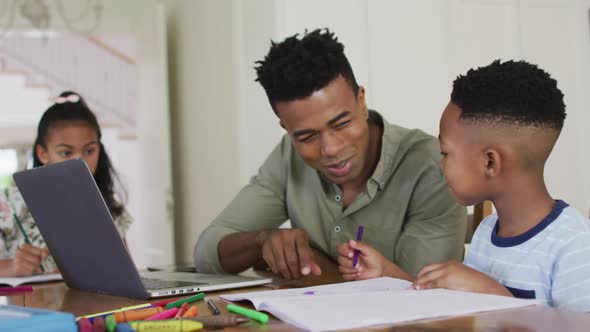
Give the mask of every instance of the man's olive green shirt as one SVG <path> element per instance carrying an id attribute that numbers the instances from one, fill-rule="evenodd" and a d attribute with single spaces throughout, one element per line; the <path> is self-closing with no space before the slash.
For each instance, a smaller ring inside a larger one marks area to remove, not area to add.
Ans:
<path id="1" fill-rule="evenodd" d="M 379 162 L 372 176 L 368 179 L 365 190 L 344 210 L 342 204 L 342 193 L 338 185 L 329 182 L 303 161 L 292 145 L 289 136 L 285 135 L 254 177 L 201 235 L 195 247 L 194 256 L 197 272 L 223 273 L 218 256 L 218 244 L 227 234 L 277 228 L 288 219 L 293 227 L 305 230 L 309 237 L 311 245 L 334 259 L 338 258 L 337 245 L 356 238 L 357 226 L 364 225 L 363 241 L 375 247 L 386 257 L 414 276 L 427 264 L 455 259 L 461 262 L 466 228 L 466 209 L 455 202 L 449 190 L 439 165 L 440 155 L 439 145 L 435 138 L 419 130 L 411 130 L 387 123 L 376 112 L 371 111 L 372 118 L 383 125 L 382 147 Z"/>

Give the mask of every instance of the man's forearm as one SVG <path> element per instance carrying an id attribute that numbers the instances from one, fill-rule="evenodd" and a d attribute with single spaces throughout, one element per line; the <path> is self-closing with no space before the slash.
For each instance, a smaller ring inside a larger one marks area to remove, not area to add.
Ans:
<path id="1" fill-rule="evenodd" d="M 259 245 L 262 243 L 260 237 L 263 236 L 265 231 L 260 231 L 256 232 L 245 232 L 229 234 L 220 241 L 218 248 L 219 261 L 224 271 L 228 273 L 236 274 L 242 272 L 247 269 L 262 262 L 261 246 Z"/>

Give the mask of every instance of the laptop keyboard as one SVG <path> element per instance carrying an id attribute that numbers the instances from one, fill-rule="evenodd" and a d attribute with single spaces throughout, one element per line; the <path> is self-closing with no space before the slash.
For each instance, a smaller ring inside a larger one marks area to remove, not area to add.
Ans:
<path id="1" fill-rule="evenodd" d="M 171 280 L 154 279 L 148 278 L 142 278 L 143 283 L 146 289 L 156 290 L 158 289 L 177 288 L 203 285 L 206 283 L 190 282 Z"/>

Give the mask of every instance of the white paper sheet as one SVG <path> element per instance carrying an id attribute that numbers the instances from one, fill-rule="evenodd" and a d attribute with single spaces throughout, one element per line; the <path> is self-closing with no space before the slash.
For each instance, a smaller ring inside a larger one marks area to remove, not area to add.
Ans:
<path id="1" fill-rule="evenodd" d="M 37 283 L 51 281 L 62 280 L 61 274 L 57 273 L 50 273 L 46 274 L 42 274 L 30 276 L 20 277 L 0 278 L 0 285 L 9 285 L 13 287 L 18 286 L 24 284 L 33 283 Z"/>
<path id="2" fill-rule="evenodd" d="M 397 323 L 415 320 L 469 314 L 479 312 L 528 306 L 538 304 L 536 300 L 526 300 L 500 296 L 464 292 L 441 289 L 427 290 L 408 290 L 409 283 L 394 278 L 380 278 L 364 281 L 352 282 L 305 288 L 250 293 L 222 296 L 226 300 L 234 301 L 244 299 L 251 300 L 257 309 L 267 311 L 287 323 L 303 329 L 316 331 L 333 330 Z M 308 291 L 315 291 L 314 295 L 304 295 Z"/>
<path id="3" fill-rule="evenodd" d="M 411 283 L 405 280 L 384 277 L 358 281 L 348 282 L 300 288 L 244 293 L 219 296 L 227 301 L 235 301 L 250 300 L 257 310 L 260 303 L 276 298 L 283 298 L 287 297 L 291 298 L 329 295 L 338 294 L 389 291 L 397 291 L 409 289 Z"/>

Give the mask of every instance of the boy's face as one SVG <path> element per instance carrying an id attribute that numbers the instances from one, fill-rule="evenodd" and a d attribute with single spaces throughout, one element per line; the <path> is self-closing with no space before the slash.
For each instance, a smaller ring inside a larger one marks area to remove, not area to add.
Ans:
<path id="1" fill-rule="evenodd" d="M 439 140 L 442 157 L 441 160 L 441 166 L 451 191 L 457 202 L 465 206 L 475 204 L 486 199 L 485 153 L 481 144 L 478 144 L 476 128 L 471 127 L 460 120 L 461 109 L 451 101 L 445 109 L 440 120 L 440 127 Z"/>
<path id="2" fill-rule="evenodd" d="M 358 180 L 366 166 L 368 155 L 369 140 L 368 113 L 364 97 L 364 91 L 361 87 L 356 97 L 353 90 L 343 77 L 339 76 L 325 87 L 302 99 L 288 102 L 277 102 L 275 106 L 282 125 L 287 131 L 291 138 L 293 146 L 305 162 L 320 173 L 331 182 L 340 185 L 346 184 Z"/>

